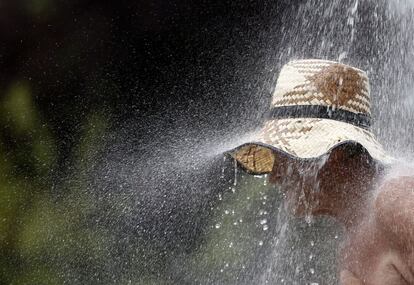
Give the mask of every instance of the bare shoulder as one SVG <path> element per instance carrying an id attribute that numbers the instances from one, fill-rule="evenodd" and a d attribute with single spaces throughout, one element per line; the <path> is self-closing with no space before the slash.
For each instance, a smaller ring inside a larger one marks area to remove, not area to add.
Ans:
<path id="1" fill-rule="evenodd" d="M 414 246 L 414 240 L 414 176 L 399 176 L 384 181 L 378 190 L 374 203 L 374 209 L 375 217 L 385 233 L 390 234 L 395 241 L 401 246 Z"/>
<path id="2" fill-rule="evenodd" d="M 381 184 L 376 195 L 375 202 L 375 207 L 379 212 L 379 214 L 396 214 L 396 210 L 407 205 L 414 205 L 414 176 L 400 176 L 387 179 Z"/>

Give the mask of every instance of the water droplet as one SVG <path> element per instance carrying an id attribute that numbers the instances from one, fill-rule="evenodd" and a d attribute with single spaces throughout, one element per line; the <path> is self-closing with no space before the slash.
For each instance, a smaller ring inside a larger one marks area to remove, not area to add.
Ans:
<path id="1" fill-rule="evenodd" d="M 219 229 L 221 226 L 220 222 L 219 224 L 218 222 L 215 226 L 216 229 Z"/>
<path id="2" fill-rule="evenodd" d="M 237 161 L 238 160 L 234 159 L 234 184 L 232 185 L 237 186 Z"/>
<path id="3" fill-rule="evenodd" d="M 259 246 L 261 246 L 263 245 L 263 241 L 259 241 L 258 245 L 259 243 Z"/>
<path id="4" fill-rule="evenodd" d="M 354 14 L 356 13 L 358 8 L 359 0 L 356 0 L 355 3 L 354 7 L 351 9 L 351 13 Z"/>

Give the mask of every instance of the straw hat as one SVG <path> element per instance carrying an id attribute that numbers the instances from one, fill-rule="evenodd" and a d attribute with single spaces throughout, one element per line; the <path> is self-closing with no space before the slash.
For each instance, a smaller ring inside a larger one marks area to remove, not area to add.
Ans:
<path id="1" fill-rule="evenodd" d="M 261 130 L 253 137 L 253 141 L 238 147 L 229 153 L 249 172 L 255 174 L 262 174 L 271 172 L 275 161 L 275 151 L 284 153 L 291 156 L 303 159 L 309 159 L 316 158 L 343 144 L 358 144 L 365 148 L 373 159 L 384 164 L 390 164 L 394 159 L 388 155 L 370 130 L 371 120 L 370 86 L 368 78 L 365 72 L 356 68 L 332 61 L 311 59 L 292 61 L 286 64 L 281 70 L 273 96 L 269 115 Z"/>

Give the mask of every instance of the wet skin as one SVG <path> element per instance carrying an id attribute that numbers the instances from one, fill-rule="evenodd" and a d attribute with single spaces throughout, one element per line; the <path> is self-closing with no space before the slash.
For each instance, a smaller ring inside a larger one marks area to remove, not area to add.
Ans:
<path id="1" fill-rule="evenodd" d="M 292 159 L 281 155 L 277 155 L 275 165 L 269 178 L 269 182 L 281 185 L 286 197 L 285 206 L 294 214 L 298 216 L 311 215 L 330 215 L 337 219 L 345 228 L 346 235 L 340 250 L 340 279 L 342 285 L 387 285 L 414 284 L 414 176 L 405 176 L 383 180 L 383 172 L 375 166 L 367 153 L 361 152 L 356 153 L 345 148 L 338 148 L 326 156 L 324 160 L 304 161 Z"/>

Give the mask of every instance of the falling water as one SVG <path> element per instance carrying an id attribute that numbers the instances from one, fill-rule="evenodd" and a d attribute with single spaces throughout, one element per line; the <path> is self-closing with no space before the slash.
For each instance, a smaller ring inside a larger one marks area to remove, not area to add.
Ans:
<path id="1" fill-rule="evenodd" d="M 319 58 L 335 60 L 356 66 L 367 71 L 371 80 L 375 132 L 388 151 L 399 157 L 413 152 L 412 132 L 414 125 L 414 51 L 413 47 L 414 23 L 414 1 L 340 0 L 310 0 L 292 6 L 281 16 L 275 11 L 266 11 L 274 18 L 255 39 L 260 42 L 256 51 L 263 56 L 263 78 L 246 78 L 246 82 L 263 82 L 245 101 L 237 117 L 226 130 L 229 135 L 225 136 L 221 126 L 190 127 L 184 123 L 165 138 L 161 127 L 157 134 L 157 138 L 141 147 L 139 142 L 122 138 L 112 144 L 103 163 L 96 172 L 97 181 L 93 181 L 93 195 L 109 204 L 99 216 L 100 227 L 110 228 L 114 235 L 114 249 L 109 249 L 105 260 L 111 260 L 111 264 L 104 263 L 102 272 L 112 272 L 114 280 L 118 280 L 116 274 L 129 277 L 123 284 L 225 284 L 335 284 L 337 280 L 336 250 L 341 239 L 341 229 L 329 218 L 301 220 L 292 218 L 282 205 L 282 194 L 276 186 L 265 183 L 267 177 L 250 176 L 235 167 L 231 159 L 223 159 L 223 152 L 248 141 L 251 128 L 245 125 L 260 127 L 258 123 L 267 109 L 280 67 L 290 59 L 305 58 Z M 152 272 L 151 280 L 142 280 L 139 276 Z M 68 281 L 77 274 L 69 269 L 66 273 Z M 240 58 L 240 66 L 248 64 L 250 59 Z M 241 71 L 236 69 L 235 76 L 244 76 Z"/>

